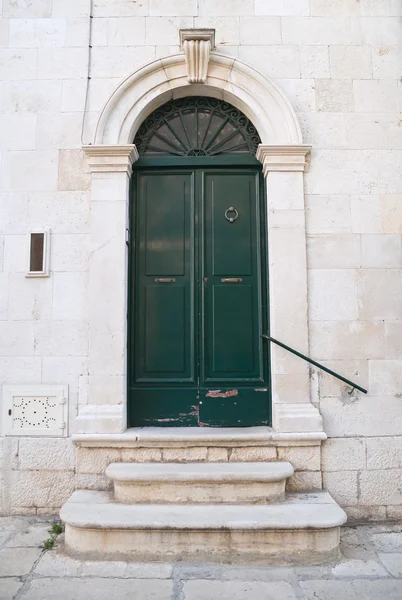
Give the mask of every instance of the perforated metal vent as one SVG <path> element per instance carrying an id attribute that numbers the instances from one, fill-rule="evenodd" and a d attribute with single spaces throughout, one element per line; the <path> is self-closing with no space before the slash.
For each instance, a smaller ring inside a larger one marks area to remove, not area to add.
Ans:
<path id="1" fill-rule="evenodd" d="M 68 386 L 45 386 L 37 385 L 35 386 L 3 386 L 3 405 L 2 434 L 8 436 L 21 436 L 25 435 L 34 436 L 67 436 L 67 404 Z"/>

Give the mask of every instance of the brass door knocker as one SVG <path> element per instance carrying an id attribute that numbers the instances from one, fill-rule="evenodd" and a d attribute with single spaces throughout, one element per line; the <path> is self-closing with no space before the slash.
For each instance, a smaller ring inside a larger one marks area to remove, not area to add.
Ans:
<path id="1" fill-rule="evenodd" d="M 229 207 L 225 212 L 225 218 L 231 223 L 233 223 L 238 218 L 239 214 L 237 210 L 233 207 Z M 228 213 L 234 213 L 232 214 L 234 215 L 229 217 Z"/>

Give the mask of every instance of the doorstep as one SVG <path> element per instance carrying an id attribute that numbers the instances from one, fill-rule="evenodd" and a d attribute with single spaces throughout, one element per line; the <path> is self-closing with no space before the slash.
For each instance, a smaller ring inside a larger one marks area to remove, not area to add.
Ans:
<path id="1" fill-rule="evenodd" d="M 294 432 L 288 433 L 276 432 L 270 427 L 261 426 L 259 427 L 236 428 L 158 427 L 130 428 L 124 432 L 116 434 L 72 434 L 72 442 L 81 447 L 118 448 L 135 448 L 146 447 L 175 448 L 207 446 L 212 447 L 237 447 L 260 446 L 311 446 L 320 445 L 327 436 L 323 431 L 313 432 Z"/>
<path id="2" fill-rule="evenodd" d="M 117 503 L 110 492 L 80 490 L 75 492 L 62 508 L 60 515 L 65 525 L 65 550 L 70 554 L 90 559 L 137 560 L 154 561 L 172 558 L 176 560 L 201 559 L 205 561 L 270 560 L 274 558 L 284 561 L 321 562 L 335 558 L 338 553 L 340 526 L 346 522 L 346 515 L 327 492 L 292 494 L 283 502 L 263 505 L 191 504 L 127 504 Z"/>

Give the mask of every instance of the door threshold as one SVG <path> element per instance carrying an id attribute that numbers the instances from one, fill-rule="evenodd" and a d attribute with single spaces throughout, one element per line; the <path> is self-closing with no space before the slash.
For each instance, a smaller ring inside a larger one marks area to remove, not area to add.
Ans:
<path id="1" fill-rule="evenodd" d="M 234 428 L 186 427 L 152 427 L 130 428 L 120 434 L 73 434 L 72 439 L 75 444 L 82 447 L 107 447 L 124 448 L 147 447 L 162 447 L 221 446 L 237 447 L 246 446 L 271 446 L 306 445 L 318 445 L 328 436 L 323 432 L 294 432 L 284 433 L 274 431 L 271 427 L 263 426 Z"/>

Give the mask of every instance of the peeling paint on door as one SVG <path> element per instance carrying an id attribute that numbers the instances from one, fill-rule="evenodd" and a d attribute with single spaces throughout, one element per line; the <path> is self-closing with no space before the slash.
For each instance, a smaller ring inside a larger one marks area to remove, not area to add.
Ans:
<path id="1" fill-rule="evenodd" d="M 220 391 L 222 390 L 210 390 L 206 393 L 206 397 L 225 398 L 236 396 L 238 395 L 238 391 L 239 390 L 236 389 L 232 390 L 228 390 L 225 392 Z"/>

